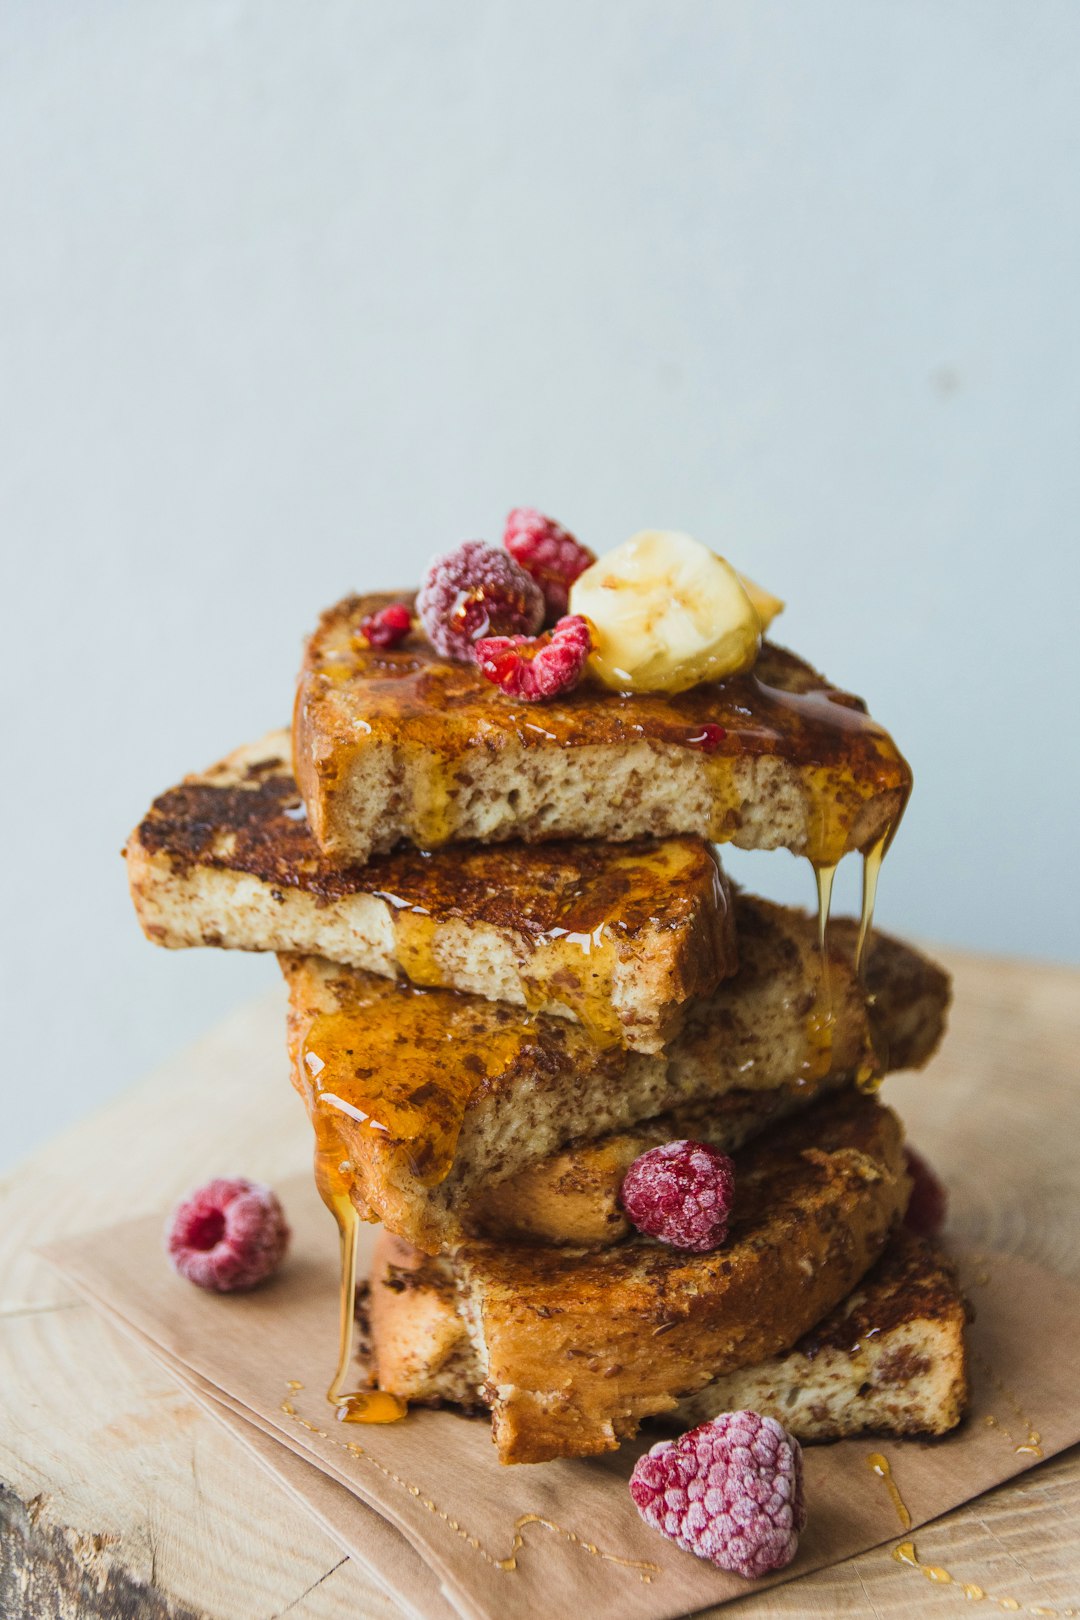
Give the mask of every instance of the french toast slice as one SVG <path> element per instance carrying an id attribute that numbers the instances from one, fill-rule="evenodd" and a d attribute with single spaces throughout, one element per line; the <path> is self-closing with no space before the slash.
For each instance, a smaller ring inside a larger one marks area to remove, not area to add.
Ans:
<path id="1" fill-rule="evenodd" d="M 132 900 L 147 938 L 166 947 L 208 946 L 317 955 L 381 975 L 404 975 L 419 985 L 452 988 L 584 1023 L 595 1040 L 655 1053 L 678 1031 L 686 1005 L 734 971 L 736 960 L 730 889 L 709 845 L 693 837 L 614 844 L 583 840 L 545 845 L 463 846 L 427 855 L 407 845 L 360 866 L 335 867 L 322 855 L 311 833 L 292 773 L 290 734 L 281 730 L 239 750 L 160 796 L 126 844 Z"/>
<path id="2" fill-rule="evenodd" d="M 942 1435 L 962 1420 L 970 1397 L 966 1330 L 971 1311 L 959 1285 L 955 1266 L 938 1246 L 901 1227 L 864 1281 L 832 1312 L 787 1353 L 721 1378 L 681 1401 L 665 1421 L 683 1430 L 727 1411 L 749 1409 L 774 1418 L 803 1440 L 831 1440 L 864 1433 Z"/>
<path id="3" fill-rule="evenodd" d="M 479 1236 L 594 1246 L 620 1241 L 631 1230 L 618 1202 L 623 1176 L 635 1158 L 656 1145 L 687 1138 L 705 1142 L 731 1154 L 763 1129 L 797 1111 L 821 1091 L 843 1085 L 851 1076 L 834 1068 L 813 1087 L 786 1085 L 763 1090 L 736 1089 L 685 1103 L 656 1118 L 599 1138 L 582 1137 L 538 1164 L 524 1167 L 510 1178 L 479 1189 L 469 1205 L 468 1220 Z M 919 953 L 881 935 L 874 936 L 864 969 L 868 1014 L 882 1071 L 921 1068 L 933 1054 L 943 1031 L 950 990 L 947 974 Z M 853 958 L 858 928 L 850 920 L 840 919 L 830 931 L 830 948 L 849 963 Z M 739 897 L 751 934 L 758 919 L 754 907 Z M 752 959 L 755 947 L 751 937 L 746 947 Z"/>
<path id="4" fill-rule="evenodd" d="M 826 866 L 851 850 L 869 848 L 895 830 L 910 790 L 912 773 L 887 732 L 869 717 L 861 700 L 839 690 L 793 654 L 765 642 L 753 671 L 678 694 L 620 694 L 586 682 L 564 696 L 533 704 L 511 699 L 489 683 L 474 665 L 449 661 L 415 630 L 394 650 L 368 647 L 358 628 L 364 618 L 399 597 L 351 595 L 324 614 L 308 643 L 298 683 L 293 726 L 295 771 L 316 840 L 337 861 L 361 861 L 406 839 L 427 850 L 452 841 L 540 840 L 601 835 L 608 840 L 692 834 L 749 848 L 785 847 Z"/>
<path id="5" fill-rule="evenodd" d="M 741 968 L 706 1000 L 694 1002 L 681 1035 L 660 1055 L 598 1047 L 580 1026 L 554 1018 L 525 1019 L 517 1009 L 450 991 L 424 990 L 309 957 L 282 957 L 289 988 L 288 1036 L 293 1084 L 305 1102 L 326 1161 L 347 1164 L 348 1191 L 358 1211 L 431 1254 L 458 1242 L 480 1223 L 472 1205 L 582 1136 L 601 1137 L 695 1101 L 786 1088 L 801 1100 L 872 1067 L 867 996 L 848 959 L 836 952 L 831 963 L 831 1019 L 825 1015 L 815 923 L 803 913 L 740 895 L 735 899 Z M 873 952 L 880 978 L 916 973 L 908 947 L 878 936 Z M 946 975 L 925 962 L 927 1021 L 939 1032 L 947 993 Z"/>
<path id="6" fill-rule="evenodd" d="M 848 1295 L 877 1260 L 903 1214 L 910 1191 L 899 1121 L 877 1101 L 850 1090 L 828 1098 L 758 1138 L 736 1156 L 736 1202 L 727 1243 L 712 1254 L 690 1254 L 641 1237 L 601 1251 L 469 1241 L 452 1256 L 455 1299 L 476 1354 L 485 1404 L 491 1407 L 495 1442 L 502 1462 L 539 1462 L 562 1456 L 589 1456 L 614 1449 L 647 1419 L 671 1411 L 680 1397 L 696 1393 L 714 1380 L 786 1351 Z M 391 1371 L 380 1356 L 380 1385 L 391 1388 Z"/>
<path id="7" fill-rule="evenodd" d="M 954 1266 L 939 1247 L 901 1228 L 888 1241 L 883 1255 L 856 1288 L 789 1350 L 713 1380 L 654 1421 L 681 1431 L 728 1411 L 748 1409 L 774 1418 L 801 1441 L 824 1441 L 859 1435 L 942 1435 L 960 1423 L 968 1403 L 967 1309 Z M 416 1404 L 452 1404 L 473 1412 L 486 1408 L 488 1391 L 480 1360 L 458 1306 L 453 1266 L 446 1258 L 425 1256 L 384 1231 L 377 1240 L 368 1292 L 359 1305 L 366 1336 L 363 1360 L 373 1381 Z"/>

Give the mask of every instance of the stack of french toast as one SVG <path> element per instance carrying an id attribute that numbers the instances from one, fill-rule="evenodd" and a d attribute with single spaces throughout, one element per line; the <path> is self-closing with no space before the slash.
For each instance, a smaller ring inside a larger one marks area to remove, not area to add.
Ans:
<path id="1" fill-rule="evenodd" d="M 341 1229 L 342 1341 L 331 1396 L 345 1418 L 383 1420 L 420 1403 L 489 1411 L 499 1460 L 513 1464 L 604 1453 L 650 1422 L 685 1427 L 724 1411 L 750 1407 L 807 1441 L 865 1432 L 942 1434 L 961 1419 L 967 1397 L 964 1300 L 913 1178 L 925 1173 L 877 1090 L 887 1071 L 923 1066 L 941 1038 L 950 993 L 946 974 L 918 951 L 871 928 L 876 873 L 908 800 L 911 772 L 886 731 L 851 697 L 764 636 L 781 603 L 687 536 L 650 530 L 597 560 L 550 519 L 515 512 L 502 549 L 470 542 L 434 562 L 418 595 L 350 596 L 326 613 L 306 644 L 291 732 L 275 732 L 160 796 L 126 846 L 132 894 L 145 934 L 158 944 L 277 951 L 288 985 L 291 1076 L 314 1125 L 316 1180 Z M 705 1244 L 643 1217 L 623 1189 L 650 1155 L 703 1145 L 733 1191 Z M 715 846 L 726 843 L 807 857 L 818 882 L 818 915 L 757 899 L 728 882 Z M 865 860 L 862 919 L 829 921 L 832 874 L 850 852 Z M 381 1222 L 368 1279 L 357 1276 L 358 1222 Z"/>

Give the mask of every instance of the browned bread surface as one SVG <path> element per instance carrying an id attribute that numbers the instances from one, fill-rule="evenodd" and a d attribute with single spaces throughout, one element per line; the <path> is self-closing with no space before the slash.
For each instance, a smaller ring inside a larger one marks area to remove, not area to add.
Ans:
<path id="1" fill-rule="evenodd" d="M 296 775 L 318 842 L 333 859 L 362 861 L 405 838 L 429 850 L 448 841 L 601 837 L 610 840 L 689 833 L 750 848 L 785 847 L 824 863 L 872 844 L 897 825 L 910 789 L 911 772 L 886 731 L 869 718 L 861 701 L 835 688 L 797 657 L 766 642 L 752 672 L 677 694 L 616 694 L 587 682 L 560 698 L 529 704 L 507 698 L 472 665 L 442 659 L 418 630 L 392 651 L 370 648 L 358 631 L 362 619 L 394 599 L 387 596 L 349 597 L 324 614 L 307 647 L 297 689 L 293 732 Z"/>
<path id="2" fill-rule="evenodd" d="M 149 939 L 169 947 L 201 945 L 322 955 L 331 960 L 427 986 L 448 987 L 582 1021 L 597 1040 L 655 1052 L 678 1030 L 685 1004 L 734 971 L 736 961 L 730 890 L 708 844 L 692 837 L 613 844 L 598 841 L 462 846 L 429 855 L 407 845 L 360 866 L 337 867 L 323 856 L 311 833 L 292 774 L 290 737 L 281 730 L 239 750 L 160 796 L 128 841 L 126 855 L 135 910 Z"/>
<path id="3" fill-rule="evenodd" d="M 775 1418 L 801 1439 L 828 1440 L 868 1432 L 898 1435 L 946 1433 L 960 1422 L 968 1405 L 969 1381 L 966 1335 L 968 1311 L 954 1267 L 940 1249 L 901 1228 L 868 1276 L 838 1307 L 785 1354 L 718 1379 L 694 1395 L 684 1398 L 665 1421 L 683 1429 L 730 1410 L 750 1409 Z"/>
<path id="4" fill-rule="evenodd" d="M 681 1431 L 725 1411 L 749 1409 L 774 1417 L 801 1441 L 828 1440 L 867 1433 L 899 1435 L 945 1434 L 961 1420 L 968 1401 L 967 1312 L 954 1267 L 940 1249 L 901 1228 L 889 1241 L 881 1258 L 851 1294 L 786 1352 L 713 1380 L 656 1421 Z M 484 1404 L 484 1375 L 458 1303 L 453 1268 L 448 1260 L 427 1257 L 385 1232 L 375 1248 L 367 1305 L 369 1370 L 378 1383 L 417 1404 L 453 1404 L 473 1411 Z"/>
<path id="5" fill-rule="evenodd" d="M 823 1025 L 814 923 L 804 914 L 739 895 L 735 906 L 743 959 L 739 972 L 694 1009 L 682 1034 L 664 1053 L 653 1055 L 595 1046 L 580 1026 L 554 1018 L 523 1019 L 516 1009 L 447 991 L 424 991 L 312 958 L 282 958 L 290 989 L 288 1028 L 293 1080 L 323 1137 L 333 1135 L 332 1153 L 349 1165 L 350 1193 L 358 1209 L 431 1254 L 460 1240 L 482 1222 L 479 1201 L 584 1135 L 599 1138 L 689 1104 L 741 1093 L 753 1112 L 752 1094 L 786 1088 L 799 1102 L 859 1072 L 868 1062 L 866 996 L 842 954 L 832 963 L 832 1023 Z M 890 958 L 907 959 L 907 948 L 883 939 L 877 948 Z M 601 1189 L 601 1223 L 611 1207 L 611 1177 Z M 930 995 L 927 1017 L 940 1030 L 940 1009 Z M 940 971 L 924 964 L 930 984 L 945 983 Z M 549 1222 L 536 1235 L 556 1236 Z"/>
<path id="6" fill-rule="evenodd" d="M 709 1381 L 785 1351 L 838 1304 L 874 1264 L 905 1207 L 909 1189 L 899 1123 L 891 1112 L 873 1100 L 849 1091 L 821 1102 L 759 1138 L 736 1157 L 736 1205 L 728 1242 L 714 1254 L 692 1255 L 640 1237 L 599 1252 L 469 1241 L 453 1257 L 456 1298 L 476 1352 L 501 1461 L 530 1462 L 607 1452 L 635 1433 L 642 1420 L 672 1410 L 678 1397 L 698 1391 Z"/>
<path id="7" fill-rule="evenodd" d="M 694 1256 L 639 1238 L 609 1250 L 581 1251 L 469 1242 L 456 1256 L 460 1296 L 475 1344 L 480 1348 L 499 1458 L 507 1462 L 540 1462 L 557 1456 L 590 1455 L 613 1449 L 646 1419 L 670 1410 L 678 1396 L 787 1349 L 838 1304 L 874 1264 L 905 1208 L 909 1191 L 899 1122 L 890 1110 L 870 1099 L 848 1092 L 826 1099 L 743 1149 L 736 1162 L 736 1204 L 728 1242 L 716 1253 Z"/>
<path id="8" fill-rule="evenodd" d="M 694 1099 L 628 1130 L 597 1138 L 581 1138 L 538 1164 L 524 1167 L 510 1178 L 479 1189 L 470 1206 L 469 1219 L 478 1232 L 492 1236 L 586 1245 L 611 1243 L 626 1235 L 629 1228 L 618 1202 L 623 1176 L 634 1159 L 650 1148 L 672 1140 L 692 1138 L 732 1153 L 766 1126 L 798 1110 L 822 1090 L 844 1084 L 851 1073 L 835 1067 L 814 1087 L 787 1085 L 765 1090 L 734 1089 L 721 1095 Z M 865 969 L 868 1011 L 882 1070 L 920 1067 L 933 1055 L 943 1030 L 951 990 L 947 974 L 919 952 L 881 934 L 872 937 Z M 751 902 L 740 896 L 738 903 L 746 925 L 747 975 L 752 965 L 760 966 L 765 983 L 759 915 Z M 852 963 L 857 929 L 854 923 L 842 919 L 832 928 L 830 949 L 848 964 Z M 753 1008 L 743 1009 L 753 1019 Z"/>

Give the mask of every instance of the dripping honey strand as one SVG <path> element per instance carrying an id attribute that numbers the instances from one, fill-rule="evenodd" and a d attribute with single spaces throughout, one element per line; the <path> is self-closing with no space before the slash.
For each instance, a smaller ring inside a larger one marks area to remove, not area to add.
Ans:
<path id="1" fill-rule="evenodd" d="M 1056 1608 L 1044 1605 L 1026 1605 L 1013 1596 L 998 1596 L 973 1583 L 961 1581 L 948 1570 L 939 1565 L 922 1563 L 914 1542 L 909 1540 L 901 1543 L 893 1549 L 891 1557 L 898 1563 L 919 1573 L 935 1584 L 957 1586 L 964 1596 L 972 1601 L 985 1601 L 1007 1612 L 1021 1612 L 1054 1620 L 1075 1620 L 1080 1612 L 1074 1608 Z"/>
<path id="2" fill-rule="evenodd" d="M 983 1374 L 1011 1408 L 1016 1418 L 1026 1431 L 1026 1441 L 1017 1442 L 1014 1435 L 992 1414 L 985 1419 L 986 1426 L 997 1428 L 1013 1446 L 1017 1455 L 1028 1455 L 1041 1459 L 1044 1455 L 1041 1444 L 1042 1438 L 1040 1431 L 1035 1427 L 1021 1405 L 1017 1396 L 1003 1381 L 989 1362 L 981 1353 L 973 1349 L 971 1355 Z"/>
<path id="3" fill-rule="evenodd" d="M 895 1481 L 889 1461 L 883 1454 L 874 1452 L 866 1458 L 867 1465 L 876 1476 L 883 1480 L 902 1527 L 906 1530 L 910 1529 L 912 1524 L 911 1515 Z"/>
<path id="4" fill-rule="evenodd" d="M 539 1514 L 525 1512 L 514 1521 L 512 1542 L 509 1552 L 501 1557 L 487 1549 L 477 1536 L 423 1493 L 422 1488 L 407 1480 L 381 1462 L 356 1441 L 341 1441 L 299 1413 L 293 1400 L 287 1396 L 280 1404 L 280 1411 L 309 1433 L 369 1464 L 384 1477 L 408 1493 L 476 1552 L 491 1567 L 504 1572 L 517 1571 L 517 1554 L 524 1546 L 524 1532 L 532 1523 L 550 1531 L 581 1551 L 618 1567 L 637 1572 L 643 1583 L 650 1583 L 653 1576 L 662 1572 L 660 1566 L 647 1561 L 627 1559 L 604 1551 L 575 1532 Z M 286 1385 L 291 1394 L 298 1393 L 304 1386 L 294 1379 Z"/>

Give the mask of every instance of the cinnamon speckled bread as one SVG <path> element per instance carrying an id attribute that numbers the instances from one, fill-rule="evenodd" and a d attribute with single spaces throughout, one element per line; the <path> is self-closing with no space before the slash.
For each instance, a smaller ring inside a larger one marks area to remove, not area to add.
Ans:
<path id="1" fill-rule="evenodd" d="M 395 598 L 372 595 L 349 597 L 324 614 L 308 644 L 297 690 L 293 733 L 296 776 L 318 844 L 335 860 L 363 861 L 405 839 L 429 850 L 449 841 L 602 837 L 609 841 L 690 833 L 747 848 L 785 847 L 828 865 L 852 849 L 867 849 L 896 826 L 910 790 L 911 772 L 886 731 L 868 717 L 860 700 L 835 688 L 799 658 L 766 642 L 752 672 L 676 694 L 619 694 L 586 682 L 562 697 L 531 704 L 506 697 L 472 665 L 439 656 L 418 630 L 393 650 L 370 648 L 358 631 L 362 620 Z"/>
<path id="2" fill-rule="evenodd" d="M 493 1436 L 503 1462 L 539 1462 L 562 1456 L 587 1456 L 614 1449 L 646 1419 L 672 1411 L 679 1400 L 713 1381 L 787 1351 L 849 1293 L 877 1260 L 905 1208 L 909 1192 L 899 1121 L 882 1104 L 851 1091 L 829 1098 L 759 1138 L 736 1157 L 736 1202 L 728 1241 L 712 1254 L 689 1254 L 639 1236 L 608 1250 L 586 1251 L 469 1241 L 453 1256 L 455 1298 L 475 1353 L 483 1400 L 492 1410 Z M 379 1353 L 379 1385 L 403 1396 L 417 1391 L 397 1386 L 388 1361 Z M 382 1333 L 375 1313 L 371 1324 L 377 1343 Z"/>
<path id="3" fill-rule="evenodd" d="M 681 1401 L 665 1421 L 682 1430 L 730 1410 L 749 1409 L 774 1417 L 802 1440 L 829 1440 L 867 1432 L 894 1435 L 942 1435 L 960 1423 L 968 1404 L 969 1386 L 966 1328 L 970 1312 L 958 1282 L 955 1266 L 937 1246 L 901 1228 L 868 1276 L 841 1304 L 785 1354 L 721 1378 Z"/>
<path id="4" fill-rule="evenodd" d="M 961 1422 L 969 1396 L 965 1329 L 968 1311 L 952 1264 L 938 1247 L 900 1228 L 870 1272 L 846 1298 L 790 1350 L 718 1378 L 681 1400 L 657 1422 L 682 1431 L 726 1411 L 749 1409 L 774 1418 L 802 1441 L 822 1441 L 868 1433 L 894 1435 L 942 1435 Z M 368 1329 L 366 1364 L 372 1378 L 417 1404 L 453 1404 L 469 1410 L 484 1409 L 486 1390 L 479 1357 L 458 1307 L 453 1267 L 447 1259 L 426 1257 L 385 1232 L 378 1240 L 367 1298 L 361 1303 Z"/>
<path id="5" fill-rule="evenodd" d="M 596 841 L 457 847 L 430 855 L 407 846 L 360 866 L 337 867 L 320 854 L 292 776 L 289 733 L 274 732 L 161 795 L 128 841 L 126 855 L 134 904 L 147 937 L 165 947 L 204 946 L 312 954 L 382 975 L 403 974 L 416 984 L 453 988 L 585 1023 L 595 1040 L 655 1053 L 678 1031 L 688 1000 L 711 991 L 736 963 L 730 890 L 709 845 L 691 838 L 612 844 Z"/>
<path id="6" fill-rule="evenodd" d="M 736 1089 L 683 1104 L 658 1117 L 605 1136 L 578 1139 L 555 1154 L 505 1180 L 480 1188 L 471 1201 L 468 1221 L 479 1232 L 490 1236 L 594 1246 L 617 1242 L 631 1230 L 618 1202 L 622 1179 L 633 1160 L 648 1149 L 673 1140 L 692 1138 L 731 1154 L 767 1126 L 799 1110 L 823 1090 L 840 1086 L 851 1078 L 847 1071 L 832 1069 L 814 1088 L 790 1085 L 758 1090 Z M 883 1069 L 916 1069 L 926 1064 L 941 1038 L 949 995 L 947 975 L 917 952 L 879 935 L 868 955 L 865 976 L 870 1021 Z M 832 949 L 849 962 L 854 953 L 855 925 L 842 919 L 832 929 Z M 750 902 L 740 899 L 752 926 L 755 919 Z"/>
<path id="7" fill-rule="evenodd" d="M 350 1195 L 364 1218 L 377 1220 L 431 1254 L 482 1227 L 495 1188 L 504 1189 L 500 1220 L 550 1236 L 578 1237 L 585 1220 L 602 1233 L 612 1214 L 618 1171 L 632 1145 L 618 1144 L 601 1174 L 594 1161 L 584 1207 L 558 1195 L 566 1167 L 557 1164 L 539 1176 L 554 1191 L 543 1219 L 537 1213 L 537 1178 L 525 1174 L 581 1137 L 623 1132 L 676 1108 L 726 1096 L 787 1090 L 794 1105 L 867 1069 L 870 1044 L 867 993 L 840 949 L 832 963 L 831 1022 L 825 1014 L 814 922 L 804 914 L 739 895 L 735 905 L 742 966 L 706 1000 L 695 1002 L 680 1036 L 665 1052 L 653 1055 L 597 1046 L 578 1025 L 550 1017 L 527 1020 L 515 1009 L 448 991 L 423 991 L 313 958 L 282 958 L 290 993 L 288 1029 L 293 1081 L 308 1107 L 322 1148 L 346 1166 Z M 918 975 L 922 962 L 924 1044 L 933 1047 L 948 995 L 946 975 L 897 942 L 878 937 L 871 956 L 869 984 Z M 883 991 L 874 1016 L 888 1035 L 890 997 Z"/>

